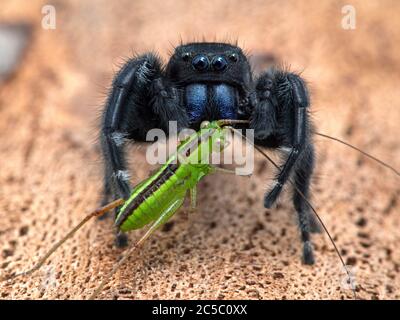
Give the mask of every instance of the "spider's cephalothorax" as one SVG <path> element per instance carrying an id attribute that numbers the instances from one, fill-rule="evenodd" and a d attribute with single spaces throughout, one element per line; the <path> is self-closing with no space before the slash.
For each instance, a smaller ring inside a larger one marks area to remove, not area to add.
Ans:
<path id="1" fill-rule="evenodd" d="M 101 136 L 102 151 L 105 162 L 104 203 L 120 197 L 128 198 L 131 190 L 124 155 L 124 146 L 127 141 L 144 141 L 148 130 L 155 128 L 162 128 L 167 132 L 169 121 L 177 121 L 179 130 L 186 127 L 197 129 L 202 120 L 233 119 L 250 119 L 250 128 L 254 129 L 255 141 L 260 146 L 277 149 L 285 152 L 285 160 L 275 179 L 275 183 L 269 192 L 265 195 L 264 206 L 269 209 L 275 202 L 288 179 L 292 177 L 296 188 L 294 192 L 293 201 L 298 217 L 303 246 L 303 261 L 307 264 L 313 264 L 314 260 L 309 232 L 318 231 L 318 227 L 304 197 L 309 198 L 309 186 L 314 164 L 314 153 L 311 141 L 311 125 L 308 114 L 309 98 L 305 83 L 298 75 L 276 68 L 268 70 L 254 79 L 247 58 L 239 47 L 223 43 L 203 43 L 187 43 L 176 48 L 165 69 L 156 55 L 150 53 L 128 60 L 115 77 L 105 108 L 102 125 Z M 126 241 L 119 236 L 119 244 Z"/>

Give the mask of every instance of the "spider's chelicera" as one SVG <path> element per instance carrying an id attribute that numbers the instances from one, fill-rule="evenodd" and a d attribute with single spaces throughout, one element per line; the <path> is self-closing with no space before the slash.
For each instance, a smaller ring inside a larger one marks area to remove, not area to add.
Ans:
<path id="1" fill-rule="evenodd" d="M 293 201 L 297 213 L 303 246 L 303 262 L 307 264 L 315 263 L 309 234 L 320 229 L 304 197 L 308 198 L 310 181 L 314 166 L 314 150 L 311 138 L 312 127 L 309 117 L 309 96 L 305 83 L 299 75 L 277 68 L 272 68 L 256 77 L 253 75 L 247 58 L 239 47 L 224 43 L 188 43 L 177 47 L 164 68 L 156 55 L 149 53 L 128 60 L 115 77 L 105 108 L 102 122 L 101 137 L 102 150 L 105 163 L 104 196 L 103 203 L 121 197 L 128 198 L 131 191 L 124 153 L 124 144 L 129 141 L 145 141 L 146 133 L 153 128 L 162 128 L 167 134 L 169 121 L 177 121 L 178 131 L 184 128 L 198 129 L 201 122 L 222 119 L 241 119 L 250 120 L 249 128 L 254 129 L 255 142 L 258 146 L 282 150 L 286 156 L 276 177 L 272 188 L 265 195 L 264 206 L 269 209 L 276 201 L 289 177 L 292 177 L 297 190 L 294 190 Z M 119 234 L 117 243 L 123 245 L 127 239 Z"/>

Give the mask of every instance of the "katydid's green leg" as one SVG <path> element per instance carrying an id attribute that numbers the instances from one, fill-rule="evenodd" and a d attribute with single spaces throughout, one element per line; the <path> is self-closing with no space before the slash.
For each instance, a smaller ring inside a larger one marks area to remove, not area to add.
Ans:
<path id="1" fill-rule="evenodd" d="M 89 298 L 89 300 L 95 299 L 97 295 L 98 295 L 109 280 L 116 272 L 121 266 L 130 256 L 137 249 L 143 244 L 145 240 L 151 236 L 158 228 L 168 221 L 179 208 L 183 204 L 185 197 L 185 192 L 181 195 L 177 196 L 177 198 L 173 204 L 162 212 L 158 219 L 151 225 L 143 236 L 132 246 L 125 252 L 120 260 L 114 266 L 112 270 L 105 277 L 100 284 Z"/>

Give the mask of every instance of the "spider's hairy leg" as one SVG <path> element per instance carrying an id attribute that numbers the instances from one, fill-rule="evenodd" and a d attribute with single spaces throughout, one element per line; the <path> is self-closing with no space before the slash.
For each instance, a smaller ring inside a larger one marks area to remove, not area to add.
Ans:
<path id="1" fill-rule="evenodd" d="M 309 182 L 314 166 L 314 154 L 310 137 L 311 126 L 308 114 L 309 100 L 308 90 L 303 80 L 296 74 L 277 69 L 272 69 L 258 77 L 256 85 L 256 91 L 258 99 L 257 105 L 253 110 L 251 127 L 255 130 L 256 143 L 262 146 L 273 148 L 280 148 L 285 150 L 284 162 L 275 178 L 275 182 L 271 190 L 265 195 L 264 206 L 269 209 L 276 201 L 290 176 L 294 173 L 296 185 L 308 199 L 309 189 Z M 294 205 L 298 215 L 302 241 L 303 241 L 303 263 L 313 265 L 314 261 L 310 237 L 310 220 L 312 216 L 304 199 L 295 192 L 293 199 Z M 317 229 L 315 223 L 313 229 Z"/>
<path id="2" fill-rule="evenodd" d="M 306 264 L 314 264 L 315 259 L 313 253 L 310 235 L 311 232 L 320 232 L 320 227 L 309 207 L 309 206 L 305 201 L 303 197 L 309 198 L 310 182 L 314 166 L 314 151 L 311 144 L 307 144 L 297 161 L 294 168 L 294 173 L 293 180 L 296 188 L 293 192 L 293 203 L 298 216 L 298 221 L 301 239 L 303 243 L 303 254 L 302 261 Z"/>
<path id="3" fill-rule="evenodd" d="M 275 98 L 272 93 L 273 85 L 271 77 L 269 73 L 265 73 L 258 78 L 256 84 L 256 102 L 253 101 L 254 109 L 250 118 L 250 128 L 254 129 L 255 138 L 261 140 L 265 139 L 272 135 L 276 129 L 277 126 L 276 111 L 277 102 Z"/>
<path id="4" fill-rule="evenodd" d="M 268 208 L 272 206 L 279 196 L 285 183 L 286 183 L 298 158 L 307 144 L 311 143 L 309 137 L 309 120 L 308 113 L 309 99 L 307 89 L 303 81 L 299 76 L 292 73 L 288 73 L 283 71 L 277 71 L 273 72 L 274 94 L 278 102 L 277 113 L 279 113 L 279 118 L 281 122 L 277 124 L 280 136 L 278 139 L 278 147 L 283 147 L 288 152 L 282 167 L 275 179 L 275 185 L 266 196 L 264 204 Z"/>
<path id="5" fill-rule="evenodd" d="M 151 87 L 152 96 L 151 103 L 152 111 L 158 116 L 159 120 L 159 125 L 168 135 L 168 125 L 170 121 L 176 121 L 177 127 L 178 132 L 185 128 L 189 127 L 189 123 L 187 114 L 185 109 L 182 105 L 181 100 L 181 93 L 178 89 L 174 87 L 166 77 L 162 77 L 154 80 Z"/>
<path id="6" fill-rule="evenodd" d="M 168 128 L 167 120 L 176 120 L 180 123 L 185 121 L 181 119 L 183 111 L 179 107 L 179 97 L 176 90 L 170 86 L 166 85 L 160 61 L 154 54 L 150 53 L 130 59 L 125 63 L 115 77 L 104 110 L 100 138 L 104 163 L 104 186 L 103 203 L 122 197 L 126 199 L 130 196 L 131 188 L 124 152 L 127 141 L 145 141 L 147 132 L 154 128 Z M 117 236 L 117 245 L 126 245 L 126 235 Z"/>

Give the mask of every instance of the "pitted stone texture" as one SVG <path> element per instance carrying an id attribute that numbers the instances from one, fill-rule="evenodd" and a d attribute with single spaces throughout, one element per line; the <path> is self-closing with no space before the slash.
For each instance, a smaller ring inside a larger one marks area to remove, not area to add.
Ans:
<path id="1" fill-rule="evenodd" d="M 341 5 L 337 2 L 298 2 L 220 1 L 216 2 L 158 1 L 56 1 L 57 30 L 41 30 L 41 7 L 46 2 L 21 0 L 2 3 L 0 20 L 23 21 L 35 27 L 32 42 L 15 76 L 0 88 L 0 274 L 25 270 L 99 202 L 102 182 L 99 152 L 96 142 L 97 118 L 105 96 L 99 96 L 111 82 L 113 66 L 134 52 L 155 49 L 166 59 L 171 42 L 178 44 L 180 34 L 184 40 L 230 35 L 259 57 L 265 54 L 300 71 L 311 86 L 313 118 L 319 131 L 343 138 L 400 168 L 399 125 L 400 121 L 398 85 L 400 81 L 400 26 L 396 15 L 400 5 L 390 1 L 353 1 L 357 14 L 357 30 L 347 31 L 341 28 Z M 351 292 L 341 288 L 346 276 L 325 234 L 313 236 L 317 261 L 315 267 L 300 264 L 301 249 L 294 211 L 288 193 L 282 198 L 278 207 L 271 210 L 263 209 L 263 195 L 270 183 L 273 170 L 261 156 L 257 155 L 255 173 L 251 179 L 221 175 L 207 177 L 199 186 L 199 209 L 189 217 L 185 209 L 147 242 L 144 249 L 121 268 L 99 297 L 106 299 L 346 299 L 352 297 Z M 366 299 L 399 299 L 400 240 L 399 181 L 393 174 L 360 155 L 333 142 L 316 138 L 317 170 L 313 185 L 313 203 L 333 236 L 346 262 L 355 267 L 359 298 Z M 113 246 L 112 221 L 92 221 L 53 256 L 44 269 L 31 276 L 0 284 L 0 298 L 30 299 L 34 298 L 49 299 L 87 298 L 123 252 Z M 133 146 L 129 152 L 133 181 L 140 181 L 150 169 L 145 163 L 145 148 Z M 139 237 L 140 231 L 129 234 L 131 242 Z"/>

